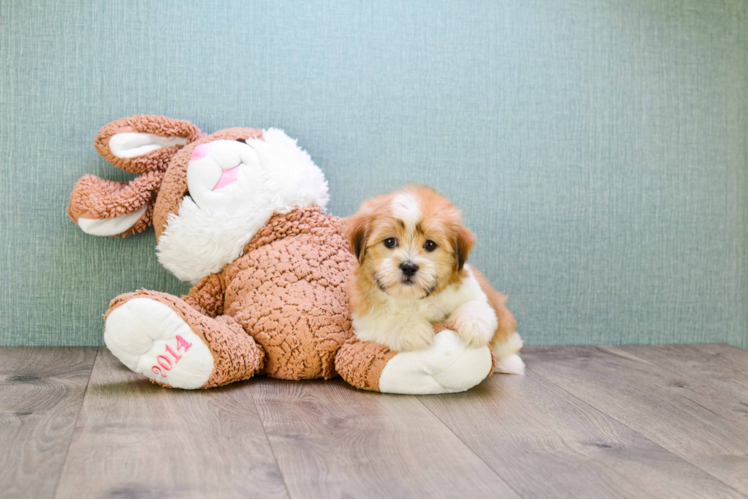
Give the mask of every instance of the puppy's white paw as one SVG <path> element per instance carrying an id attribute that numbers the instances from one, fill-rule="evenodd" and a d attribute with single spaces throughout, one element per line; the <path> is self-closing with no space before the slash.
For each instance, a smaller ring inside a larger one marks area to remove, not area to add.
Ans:
<path id="1" fill-rule="evenodd" d="M 122 305 L 110 313 L 106 321 L 104 340 L 110 351 L 131 370 L 158 382 L 182 389 L 196 389 L 205 384 L 213 371 L 214 365 L 213 357 L 208 347 L 180 316 L 165 304 L 148 298 L 135 298 Z"/>
<path id="2" fill-rule="evenodd" d="M 433 342 L 434 332 L 432 324 L 422 319 L 416 319 L 414 318 L 402 325 L 397 332 L 390 337 L 388 347 L 393 350 L 398 352 L 419 350 L 427 348 Z"/>
<path id="3" fill-rule="evenodd" d="M 479 301 L 471 301 L 464 304 L 457 309 L 448 322 L 467 343 L 473 347 L 478 347 L 487 345 L 493 336 L 498 326 L 498 323 L 495 312 L 487 303 Z"/>

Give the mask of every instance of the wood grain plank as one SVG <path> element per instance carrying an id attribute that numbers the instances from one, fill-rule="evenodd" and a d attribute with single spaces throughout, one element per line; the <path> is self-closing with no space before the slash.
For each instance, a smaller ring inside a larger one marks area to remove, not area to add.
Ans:
<path id="1" fill-rule="evenodd" d="M 517 497 L 515 492 L 414 397 L 371 393 L 355 390 L 340 380 L 325 381 L 283 382 L 275 380 L 261 380 L 253 395 L 288 489 L 293 497 Z"/>
<path id="2" fill-rule="evenodd" d="M 533 366 L 533 371 L 660 445 L 743 493 L 748 493 L 748 421 L 741 405 L 736 401 L 705 385 L 655 365 L 622 350 L 614 348 L 580 347 L 532 347 L 523 353 L 527 362 Z"/>
<path id="3" fill-rule="evenodd" d="M 115 359 L 108 350 L 102 348 L 95 364 L 57 492 L 59 497 L 286 497 L 287 493 L 250 395 L 252 381 L 205 391 L 185 391 L 161 388 L 128 370 Z"/>
<path id="4" fill-rule="evenodd" d="M 51 497 L 61 473 L 96 355 L 97 348 L 1 347 L 0 352 L 0 451 L 0 497 L 6 498 L 29 497 Z"/>
<path id="5" fill-rule="evenodd" d="M 687 345 L 627 346 L 620 346 L 615 349 L 627 352 L 652 363 L 709 386 L 725 395 L 738 400 L 743 407 L 743 413 L 748 414 L 748 351 L 724 344 L 691 344 Z"/>
<path id="6" fill-rule="evenodd" d="M 533 366 L 543 361 L 535 358 L 525 377 L 507 376 L 494 376 L 467 393 L 418 398 L 488 464 L 502 475 L 506 482 L 523 497 L 560 497 L 589 498 L 742 497 L 740 493 L 696 467 L 534 373 Z"/>

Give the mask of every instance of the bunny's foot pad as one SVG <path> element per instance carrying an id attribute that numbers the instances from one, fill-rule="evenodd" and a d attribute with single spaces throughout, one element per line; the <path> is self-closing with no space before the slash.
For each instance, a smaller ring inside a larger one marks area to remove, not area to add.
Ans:
<path id="1" fill-rule="evenodd" d="M 435 335 L 433 342 L 428 348 L 422 350 L 396 353 L 385 365 L 379 380 L 379 391 L 386 393 L 413 394 L 433 394 L 463 392 L 473 387 L 488 377 L 493 367 L 492 353 L 488 346 L 477 348 L 470 347 L 452 330 L 443 330 Z"/>
<path id="2" fill-rule="evenodd" d="M 164 303 L 148 298 L 132 298 L 110 312 L 107 317 L 104 338 L 106 345 L 115 356 L 132 371 L 139 373 L 158 383 L 181 389 L 195 389 L 205 386 L 214 370 L 214 358 L 209 348 L 203 341 L 177 313 Z"/>

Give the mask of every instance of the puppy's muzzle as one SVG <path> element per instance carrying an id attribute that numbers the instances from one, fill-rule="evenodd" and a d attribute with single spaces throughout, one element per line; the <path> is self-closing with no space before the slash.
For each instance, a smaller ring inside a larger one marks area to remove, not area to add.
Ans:
<path id="1" fill-rule="evenodd" d="M 419 269 L 418 265 L 410 261 L 402 262 L 399 267 L 406 278 L 412 278 L 416 274 Z"/>

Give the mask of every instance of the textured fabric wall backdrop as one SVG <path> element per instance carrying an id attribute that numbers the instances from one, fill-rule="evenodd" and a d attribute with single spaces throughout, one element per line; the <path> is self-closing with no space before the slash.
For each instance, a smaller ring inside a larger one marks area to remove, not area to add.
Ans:
<path id="1" fill-rule="evenodd" d="M 471 260 L 508 294 L 525 338 L 530 344 L 724 342 L 747 347 L 748 307 L 748 2 L 738 1 L 557 1 L 291 2 L 131 2 L 127 0 L 46 2 L 0 0 L 0 267 L 0 345 L 101 345 L 104 312 L 114 296 L 143 287 L 180 294 L 188 289 L 157 264 L 153 231 L 123 240 L 88 237 L 66 218 L 65 208 L 73 183 L 87 172 L 119 181 L 130 177 L 98 157 L 92 143 L 99 127 L 117 118 L 144 113 L 188 119 L 207 132 L 231 126 L 282 127 L 310 152 L 330 180 L 332 213 L 349 216 L 363 199 L 410 182 L 429 183 L 458 203 L 480 241 Z"/>

